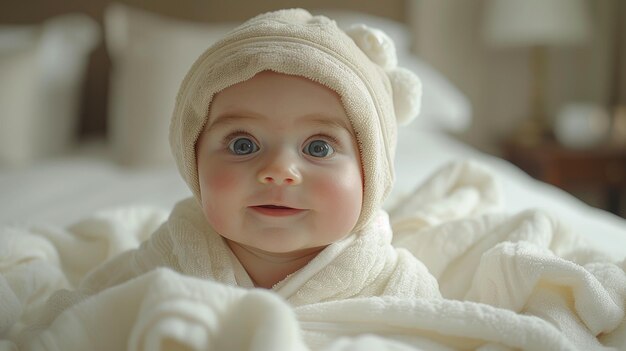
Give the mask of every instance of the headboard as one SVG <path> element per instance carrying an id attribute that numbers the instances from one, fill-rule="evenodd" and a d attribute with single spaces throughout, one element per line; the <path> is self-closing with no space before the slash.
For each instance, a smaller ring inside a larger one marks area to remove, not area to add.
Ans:
<path id="1" fill-rule="evenodd" d="M 324 8 L 349 9 L 380 16 L 404 22 L 405 0 L 375 1 L 345 0 L 271 0 L 267 1 L 223 0 L 198 1 L 186 0 L 173 2 L 168 0 L 124 0 L 119 2 L 171 17 L 204 22 L 241 21 L 260 13 L 281 8 L 300 7 L 309 9 Z M 101 135 L 106 131 L 106 122 L 109 74 L 111 64 L 103 40 L 91 56 L 83 92 L 79 131 L 81 136 Z M 104 10 L 113 0 L 92 0 L 88 1 L 76 0 L 55 1 L 41 0 L 24 0 L 22 1 L 0 1 L 0 24 L 35 24 L 57 15 L 79 12 L 90 16 L 102 24 Z"/>

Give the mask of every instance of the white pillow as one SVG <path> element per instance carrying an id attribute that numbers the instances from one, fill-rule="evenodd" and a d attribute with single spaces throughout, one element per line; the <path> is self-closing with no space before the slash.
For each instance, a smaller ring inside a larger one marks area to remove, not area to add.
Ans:
<path id="1" fill-rule="evenodd" d="M 198 56 L 209 46 L 240 23 L 203 24 L 169 18 L 119 4 L 114 4 L 107 8 L 105 15 L 105 40 L 113 62 L 108 121 L 110 138 L 118 160 L 127 165 L 142 166 L 172 163 L 173 158 L 169 149 L 168 136 L 169 124 L 178 88 L 187 71 Z M 317 10 L 313 14 L 324 14 L 336 20 L 339 26 L 344 28 L 354 23 L 365 23 L 387 32 L 396 42 L 400 63 L 418 74 L 424 83 L 422 111 L 411 128 L 461 131 L 469 125 L 471 114 L 468 100 L 449 81 L 427 64 L 410 54 L 411 34 L 405 25 L 388 19 L 356 12 L 337 10 Z"/>
<path id="2" fill-rule="evenodd" d="M 71 14 L 53 18 L 39 25 L 21 26 L 0 26 L 0 98 L 0 167 L 23 165 L 43 157 L 60 153 L 67 150 L 74 142 L 80 104 L 81 90 L 89 55 L 99 41 L 99 27 L 95 21 L 85 15 Z"/>
<path id="3" fill-rule="evenodd" d="M 113 4 L 106 9 L 104 17 L 105 31 L 105 40 L 112 62 L 108 124 L 109 136 L 117 159 L 124 164 L 134 166 L 146 166 L 173 163 L 173 157 L 169 149 L 168 134 L 170 120 L 179 86 L 188 70 L 200 54 L 213 43 L 225 35 L 228 30 L 234 28 L 237 24 L 210 25 L 171 19 L 120 4 Z"/>

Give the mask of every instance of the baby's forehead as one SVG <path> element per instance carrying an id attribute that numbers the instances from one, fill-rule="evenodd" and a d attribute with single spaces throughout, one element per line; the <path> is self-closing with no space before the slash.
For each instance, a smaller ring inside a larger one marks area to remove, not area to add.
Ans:
<path id="1" fill-rule="evenodd" d="M 248 79 L 233 85 L 222 90 L 213 97 L 209 111 L 209 125 L 223 120 L 240 121 L 247 119 L 250 121 L 275 117 L 280 118 L 287 122 L 316 124 L 331 127 L 340 127 L 352 131 L 352 125 L 340 96 L 337 92 L 319 83 L 304 77 L 264 71 Z"/>
<path id="2" fill-rule="evenodd" d="M 336 91 L 312 79 L 302 76 L 285 74 L 272 71 L 261 71 L 250 78 L 243 80 L 223 89 L 216 93 L 215 97 L 226 96 L 230 98 L 236 98 L 249 95 L 264 96 L 272 95 L 287 96 L 293 97 L 299 95 L 311 98 L 325 98 L 331 100 L 340 101 L 341 97 Z"/>

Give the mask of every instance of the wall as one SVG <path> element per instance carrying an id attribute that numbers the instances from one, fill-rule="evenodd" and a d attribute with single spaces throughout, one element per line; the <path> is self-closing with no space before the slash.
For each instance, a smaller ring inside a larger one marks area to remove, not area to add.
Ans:
<path id="1" fill-rule="evenodd" d="M 481 35 L 484 0 L 463 1 L 451 0 L 409 0 L 408 16 L 415 34 L 414 50 L 443 73 L 465 93 L 469 96 L 474 108 L 474 122 L 470 131 L 459 137 L 481 149 L 495 154 L 499 153 L 498 144 L 512 133 L 517 123 L 529 113 L 529 50 L 523 48 L 515 49 L 494 49 L 486 46 Z M 589 1 L 594 28 L 591 41 L 579 47 L 550 49 L 546 93 L 546 109 L 549 115 L 554 116 L 562 105 L 570 101 L 586 101 L 608 106 L 616 101 L 613 80 L 616 65 L 614 61 L 615 15 L 620 0 Z M 624 90 L 622 87 L 621 102 L 626 102 Z M 619 39 L 624 39 L 623 32 Z"/>
<path id="2" fill-rule="evenodd" d="M 529 74 L 528 51 L 523 49 L 501 50 L 486 47 L 480 34 L 484 0 L 398 0 L 385 2 L 352 0 L 274 0 L 270 1 L 220 0 L 203 1 L 183 0 L 174 2 L 167 0 L 121 0 L 125 3 L 169 16 L 200 21 L 216 21 L 241 20 L 260 12 L 283 7 L 327 7 L 350 8 L 412 23 L 415 34 L 414 47 L 417 53 L 441 71 L 472 100 L 474 111 L 474 123 L 469 132 L 459 137 L 485 151 L 498 153 L 497 143 L 507 136 L 528 111 Z M 612 43 L 616 29 L 613 13 L 619 8 L 625 21 L 626 5 L 617 0 L 590 1 L 592 15 L 596 24 L 592 42 L 580 48 L 555 49 L 551 51 L 551 75 L 549 81 L 548 111 L 554 114 L 565 101 L 584 100 L 604 104 L 611 103 L 619 99 L 626 104 L 626 69 L 621 69 L 621 79 L 612 73 L 614 55 Z M 0 1 L 0 24 L 38 23 L 52 16 L 69 12 L 84 12 L 101 22 L 103 10 L 110 0 L 68 0 L 58 1 L 36 0 Z M 82 134 L 102 133 L 106 126 L 108 76 L 110 64 L 105 48 L 102 44 L 93 55 L 85 88 Z M 620 35 L 622 52 L 626 50 L 626 35 Z M 626 67 L 626 51 L 621 54 L 622 67 Z M 622 23 L 620 31 L 626 30 L 626 26 Z M 621 86 L 618 93 L 614 86 Z"/>

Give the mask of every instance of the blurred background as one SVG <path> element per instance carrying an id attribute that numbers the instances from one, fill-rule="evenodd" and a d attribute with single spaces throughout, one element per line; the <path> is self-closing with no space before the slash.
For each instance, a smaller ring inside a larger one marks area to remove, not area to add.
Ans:
<path id="1" fill-rule="evenodd" d="M 211 24 L 217 37 L 239 21 L 265 11 L 289 7 L 350 10 L 392 22 L 407 30 L 407 48 L 463 96 L 457 106 L 441 104 L 463 117 L 453 117 L 445 132 L 481 151 L 507 159 L 537 178 L 568 190 L 588 202 L 624 216 L 624 190 L 626 184 L 626 7 L 622 0 L 469 0 L 400 0 L 384 1 L 335 0 L 209 1 L 126 0 L 115 2 L 126 6 L 116 7 L 108 0 L 80 0 L 3 0 L 0 6 L 0 170 L 26 166 L 36 161 L 71 149 L 86 140 L 107 139 L 122 164 L 139 165 L 162 162 L 145 156 L 158 148 L 167 148 L 167 144 L 136 143 L 144 133 L 158 135 L 166 133 L 167 125 L 148 126 L 145 119 L 132 122 L 130 116 L 160 113 L 169 108 L 176 86 L 157 95 L 147 93 L 165 80 L 178 82 L 188 67 L 183 65 L 166 77 L 156 77 L 149 69 L 157 69 L 177 60 L 197 42 L 194 38 L 206 37 L 205 26 Z M 154 106 L 129 107 L 132 92 L 134 102 L 150 99 Z M 180 26 L 186 28 L 183 36 L 174 35 Z M 132 76 L 142 72 L 146 73 L 141 80 Z M 187 53 L 195 58 L 203 50 Z"/>

